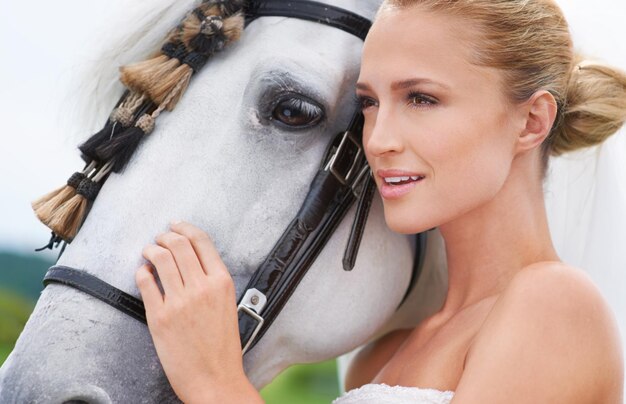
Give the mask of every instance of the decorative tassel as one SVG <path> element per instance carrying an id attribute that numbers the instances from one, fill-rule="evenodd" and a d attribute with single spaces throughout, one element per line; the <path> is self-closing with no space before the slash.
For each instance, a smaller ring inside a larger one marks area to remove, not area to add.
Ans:
<path id="1" fill-rule="evenodd" d="M 49 224 L 49 227 L 64 240 L 71 241 L 74 237 L 84 217 L 88 202 L 83 195 L 77 194 L 60 207 L 55 214 Z"/>
<path id="2" fill-rule="evenodd" d="M 109 142 L 96 149 L 97 157 L 103 161 L 110 160 L 114 160 L 112 170 L 117 173 L 122 171 L 130 159 L 137 148 L 142 138 L 153 131 L 154 127 L 154 119 L 151 115 L 145 114 L 139 118 L 136 124 L 119 135 Z"/>
<path id="3" fill-rule="evenodd" d="M 104 165 L 93 179 L 87 178 L 83 179 L 76 190 L 76 194 L 57 209 L 47 224 L 50 229 L 59 237 L 69 243 L 73 240 L 85 218 L 89 203 L 94 201 L 98 194 L 102 185 L 99 181 L 107 175 L 111 167 L 111 161 Z"/>
<path id="4" fill-rule="evenodd" d="M 208 55 L 212 54 L 211 50 L 214 46 L 213 44 L 217 39 L 221 39 L 224 44 L 226 39 L 222 32 L 224 23 L 223 20 L 224 16 L 217 14 L 218 9 L 213 7 L 214 11 L 210 9 L 203 12 L 199 9 L 194 10 L 183 22 L 181 28 L 181 41 L 186 44 L 191 51 Z M 223 38 L 218 38 L 220 36 Z"/>
<path id="5" fill-rule="evenodd" d="M 169 111 L 173 110 L 189 85 L 194 70 L 188 64 L 182 64 L 170 74 L 159 82 L 155 82 L 151 89 L 151 98 L 161 106 Z"/>
<path id="6" fill-rule="evenodd" d="M 104 179 L 110 171 L 121 172 L 129 161 L 143 137 L 152 132 L 157 118 L 163 110 L 173 110 L 185 92 L 194 73 L 200 70 L 212 55 L 222 50 L 230 43 L 239 39 L 244 27 L 243 11 L 246 0 L 204 0 L 198 7 L 188 14 L 178 26 L 169 32 L 162 48 L 148 60 L 120 68 L 121 80 L 128 89 L 109 118 L 103 129 L 92 136 L 79 146 L 83 159 L 90 164 L 82 173 L 75 173 L 65 186 L 56 190 L 33 202 L 33 209 L 42 222 L 53 230 L 51 240 L 43 249 L 50 248 L 61 240 L 71 242 L 85 218 L 90 204 L 96 197 Z M 108 162 L 93 173 L 89 174 L 99 163 Z"/>
<path id="7" fill-rule="evenodd" d="M 120 129 L 121 129 L 121 125 L 118 125 L 109 118 L 105 126 L 98 132 L 93 135 L 82 144 L 77 147 L 82 152 L 81 157 L 84 161 L 88 160 L 92 160 L 97 159 L 94 152 L 96 146 L 106 141 L 110 137 L 115 136 Z"/>
<path id="8" fill-rule="evenodd" d="M 66 189 L 67 185 L 58 188 L 32 202 L 31 203 L 32 209 L 35 211 L 39 210 L 43 205 L 52 199 Z M 72 181 L 72 187 L 75 183 L 77 185 L 74 180 Z M 67 184 L 69 185 L 70 181 L 68 180 Z M 82 178 L 79 178 L 78 181 L 82 180 Z M 79 172 L 74 174 L 80 174 Z"/>
<path id="9" fill-rule="evenodd" d="M 243 9 L 245 5 L 245 0 L 204 0 L 199 8 L 204 8 L 206 15 L 220 15 L 228 17 Z"/>
<path id="10" fill-rule="evenodd" d="M 189 37 L 189 45 L 197 52 L 203 54 L 212 54 L 219 50 L 219 48 L 223 48 L 227 38 L 221 32 L 223 25 L 223 19 L 218 16 L 210 16 L 199 24 L 198 28 L 194 27 L 190 32 L 186 32 L 185 28 L 183 28 L 183 39 L 187 34 Z"/>
<path id="11" fill-rule="evenodd" d="M 61 238 L 53 232 L 51 232 L 51 237 L 47 245 L 44 246 L 34 250 L 37 252 L 47 249 L 53 250 L 51 249 L 58 247 L 58 245 L 64 240 Z"/>
<path id="12" fill-rule="evenodd" d="M 87 174 L 95 168 L 97 162 L 93 161 L 81 172 L 75 172 L 68 180 L 66 185 L 55 190 L 32 202 L 32 206 L 35 213 L 41 222 L 47 225 L 49 222 L 56 209 L 74 196 L 76 189 L 79 185 L 87 176 Z"/>
<path id="13" fill-rule="evenodd" d="M 136 110 L 141 104 L 144 101 L 145 97 L 133 94 L 119 106 L 113 110 L 106 124 L 102 130 L 93 135 L 77 148 L 82 152 L 83 159 L 89 161 L 98 159 L 96 149 L 103 144 L 109 141 L 120 133 L 123 129 L 131 126 L 134 120 L 134 114 Z"/>
<path id="14" fill-rule="evenodd" d="M 173 110 L 184 93 L 190 81 L 192 75 L 204 65 L 210 56 L 224 48 L 228 43 L 238 40 L 243 30 L 244 19 L 239 11 L 243 8 L 243 1 L 208 1 L 203 3 L 186 16 L 177 29 L 168 35 L 168 41 L 161 49 L 160 54 L 146 61 L 120 68 L 122 82 L 129 88 L 139 93 L 145 94 L 157 105 L 162 106 L 168 110 Z"/>
<path id="15" fill-rule="evenodd" d="M 184 44 L 180 43 L 166 43 L 162 48 L 159 56 L 149 60 L 121 67 L 120 70 L 120 80 L 129 88 L 139 93 L 146 94 L 153 101 L 158 105 L 161 101 L 156 97 L 152 90 L 155 83 L 162 82 L 164 78 L 180 66 L 182 59 L 187 55 L 187 50 Z"/>
<path id="16" fill-rule="evenodd" d="M 190 48 L 195 52 L 202 54 L 208 57 L 224 49 L 226 45 L 239 39 L 243 30 L 243 17 L 238 13 L 227 17 L 218 15 L 212 15 L 208 14 L 198 25 L 184 25 L 181 37 L 188 43 Z"/>

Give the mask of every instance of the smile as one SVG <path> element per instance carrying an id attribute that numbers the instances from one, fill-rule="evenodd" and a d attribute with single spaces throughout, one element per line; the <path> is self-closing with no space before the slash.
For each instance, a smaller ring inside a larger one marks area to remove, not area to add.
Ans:
<path id="1" fill-rule="evenodd" d="M 381 170 L 376 173 L 383 180 L 380 187 L 380 192 L 382 197 L 387 200 L 400 198 L 408 193 L 420 182 L 425 179 L 425 176 L 420 174 L 405 172 L 398 170 Z"/>
<path id="2" fill-rule="evenodd" d="M 386 183 L 392 185 L 403 185 L 412 182 L 418 181 L 424 178 L 423 176 L 404 176 L 400 177 L 391 177 L 383 178 Z"/>

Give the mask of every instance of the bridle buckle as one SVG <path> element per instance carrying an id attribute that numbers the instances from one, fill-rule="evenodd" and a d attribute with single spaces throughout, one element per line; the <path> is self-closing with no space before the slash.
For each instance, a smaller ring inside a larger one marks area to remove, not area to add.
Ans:
<path id="1" fill-rule="evenodd" d="M 330 171 L 341 184 L 348 185 L 354 174 L 359 161 L 363 155 L 363 151 L 359 141 L 355 138 L 349 130 L 344 133 L 344 134 L 338 147 L 325 168 L 326 171 Z M 351 145 L 356 148 L 356 153 L 353 158 L 346 173 L 342 173 L 339 164 L 344 158 L 344 154 L 349 157 L 350 150 L 348 149 Z"/>
<path id="2" fill-rule="evenodd" d="M 257 323 L 251 335 L 242 350 L 242 355 L 246 353 L 262 327 L 265 319 L 259 314 L 267 302 L 266 296 L 261 292 L 254 288 L 252 288 L 247 290 L 245 294 L 237 308 L 237 314 L 241 311 L 253 318 Z"/>

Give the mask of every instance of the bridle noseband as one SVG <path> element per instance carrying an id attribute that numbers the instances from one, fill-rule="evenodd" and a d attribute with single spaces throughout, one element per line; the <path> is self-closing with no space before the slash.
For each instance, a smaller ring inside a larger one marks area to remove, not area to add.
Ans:
<path id="1" fill-rule="evenodd" d="M 353 203 L 358 200 L 357 210 L 343 260 L 344 269 L 350 271 L 354 265 L 375 189 L 375 185 L 362 149 L 362 132 L 363 116 L 356 111 L 347 130 L 335 136 L 324 155 L 320 168 L 299 211 L 250 280 L 238 303 L 239 330 L 243 354 L 252 348 L 261 338 L 278 315 Z M 309 20 L 340 29 L 364 40 L 371 25 L 370 21 L 352 12 L 329 5 L 312 1 L 253 0 L 248 2 L 246 8 L 246 24 L 257 18 L 265 16 L 281 16 Z M 136 319 L 146 324 L 145 308 L 141 300 L 112 286 L 87 272 L 65 266 L 52 266 L 43 279 L 44 285 L 58 283 L 72 287 L 91 295 Z M 425 245 L 425 236 L 418 234 L 418 242 L 411 283 L 404 297 L 408 295 L 419 274 Z"/>

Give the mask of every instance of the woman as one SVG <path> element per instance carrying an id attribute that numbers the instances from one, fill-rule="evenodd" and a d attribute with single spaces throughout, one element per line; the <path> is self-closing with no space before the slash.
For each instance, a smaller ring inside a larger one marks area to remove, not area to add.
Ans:
<path id="1" fill-rule="evenodd" d="M 622 349 L 614 315 L 585 272 L 561 262 L 552 245 L 545 212 L 542 185 L 549 155 L 597 144 L 618 130 L 626 116 L 626 75 L 606 66 L 583 61 L 573 54 L 569 31 L 560 9 L 550 0 L 389 0 L 384 3 L 365 43 L 357 93 L 365 117 L 364 142 L 367 157 L 384 203 L 386 223 L 400 233 L 418 233 L 438 226 L 445 240 L 449 275 L 448 295 L 442 308 L 413 329 L 392 332 L 359 352 L 346 378 L 346 391 L 354 388 L 336 403 L 362 402 L 549 403 L 622 403 L 624 369 Z M 173 223 L 170 230 L 142 251 L 159 273 L 167 299 L 160 293 L 149 265 L 139 268 L 136 279 L 146 305 L 149 326 L 162 364 L 175 392 L 186 402 L 262 402 L 261 398 L 245 377 L 241 363 L 234 286 L 208 235 L 189 223 Z"/>

